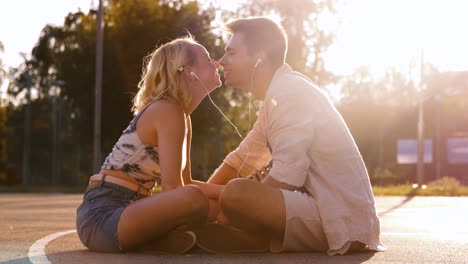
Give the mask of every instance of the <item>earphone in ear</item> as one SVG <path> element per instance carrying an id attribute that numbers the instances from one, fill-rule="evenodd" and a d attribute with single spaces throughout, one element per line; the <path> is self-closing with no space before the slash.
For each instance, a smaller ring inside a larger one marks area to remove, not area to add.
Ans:
<path id="1" fill-rule="evenodd" d="M 191 72 L 190 71 L 190 75 L 196 79 L 198 80 L 200 78 L 195 74 L 197 73 Z"/>
<path id="2" fill-rule="evenodd" d="M 259 58 L 254 66 L 254 70 L 261 62 L 262 64 L 262 59 L 260 58 Z"/>

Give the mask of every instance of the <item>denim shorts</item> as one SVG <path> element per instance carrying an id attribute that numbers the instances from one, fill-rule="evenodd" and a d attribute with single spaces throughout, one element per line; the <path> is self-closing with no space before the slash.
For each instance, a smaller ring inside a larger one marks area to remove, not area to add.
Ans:
<path id="1" fill-rule="evenodd" d="M 136 192 L 128 189 L 119 185 L 107 182 L 96 181 L 89 184 L 84 196 L 82 204 L 78 207 L 76 220 L 77 232 L 80 239 L 84 246 L 93 251 L 104 252 L 122 252 L 118 242 L 117 232 L 117 228 L 120 217 L 124 208 L 134 201 L 146 197 Z"/>

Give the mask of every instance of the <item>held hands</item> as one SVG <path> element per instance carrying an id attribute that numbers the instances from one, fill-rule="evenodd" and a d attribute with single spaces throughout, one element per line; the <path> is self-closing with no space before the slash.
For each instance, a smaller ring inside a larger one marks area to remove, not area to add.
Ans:
<path id="1" fill-rule="evenodd" d="M 267 165 L 258 170 L 254 171 L 251 175 L 246 178 L 249 179 L 255 180 L 259 182 L 263 182 L 266 177 L 267 177 L 272 166 L 272 161 L 270 161 Z"/>
<path id="2" fill-rule="evenodd" d="M 273 177 L 269 177 L 269 173 L 272 167 L 272 162 L 271 160 L 268 164 L 259 170 L 257 170 L 248 177 L 246 178 L 250 179 L 255 180 L 263 184 L 271 186 L 275 188 L 293 191 L 301 189 L 297 187 L 286 183 L 277 181 Z"/>

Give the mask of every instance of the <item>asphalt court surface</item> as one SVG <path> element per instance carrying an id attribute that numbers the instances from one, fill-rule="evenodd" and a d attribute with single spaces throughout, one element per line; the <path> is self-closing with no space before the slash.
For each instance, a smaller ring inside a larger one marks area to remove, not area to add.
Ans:
<path id="1" fill-rule="evenodd" d="M 293 253 L 275 254 L 271 253 L 251 254 L 222 254 L 216 255 L 205 253 L 197 248 L 187 254 L 179 255 L 124 254 L 106 254 L 91 252 L 80 243 L 75 231 L 75 211 L 82 198 L 82 194 L 0 194 L 0 263 L 146 263 L 464 263 L 468 263 L 468 197 L 376 197 L 376 202 L 381 222 L 381 240 L 388 250 L 384 252 L 364 252 L 343 256 L 330 257 L 321 253 Z"/>

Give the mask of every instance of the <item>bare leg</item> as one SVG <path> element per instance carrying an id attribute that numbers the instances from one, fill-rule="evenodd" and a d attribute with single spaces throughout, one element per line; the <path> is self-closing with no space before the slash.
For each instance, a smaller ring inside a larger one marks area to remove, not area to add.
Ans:
<path id="1" fill-rule="evenodd" d="M 188 185 L 166 192 L 165 192 L 136 201 L 124 209 L 120 218 L 118 226 L 118 237 L 121 248 L 125 251 L 135 249 L 153 241 L 180 226 L 197 226 L 205 223 L 208 215 L 208 203 L 207 199 L 198 187 L 192 185 Z"/>
<path id="2" fill-rule="evenodd" d="M 228 183 L 224 191 L 220 196 L 220 208 L 222 212 L 232 226 L 245 231 L 271 239 L 283 240 L 285 227 L 286 216 L 286 212 L 283 195 L 281 190 L 252 180 L 244 179 L 235 179 Z"/>
<path id="3" fill-rule="evenodd" d="M 213 199 L 209 199 L 209 211 L 208 222 L 212 222 L 216 220 L 217 216 L 220 212 L 219 211 L 219 205 L 218 200 Z"/>
<path id="4" fill-rule="evenodd" d="M 210 252 L 215 253 L 256 252 L 262 252 L 268 250 L 270 239 L 283 240 L 285 225 L 285 208 L 283 195 L 281 190 L 260 183 L 252 180 L 242 179 L 236 179 L 229 182 L 223 192 L 221 193 L 219 201 L 221 212 L 218 216 L 218 223 L 209 224 L 195 230 L 197 237 L 197 245 L 202 248 Z"/>

